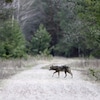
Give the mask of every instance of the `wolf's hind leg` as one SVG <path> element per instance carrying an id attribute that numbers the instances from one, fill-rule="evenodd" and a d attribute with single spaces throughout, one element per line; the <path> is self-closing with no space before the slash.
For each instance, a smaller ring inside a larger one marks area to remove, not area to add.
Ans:
<path id="1" fill-rule="evenodd" d="M 58 77 L 60 77 L 60 72 L 58 70 Z"/>
<path id="2" fill-rule="evenodd" d="M 72 77 L 73 79 L 73 75 L 71 71 L 69 72 L 68 72 Z"/>

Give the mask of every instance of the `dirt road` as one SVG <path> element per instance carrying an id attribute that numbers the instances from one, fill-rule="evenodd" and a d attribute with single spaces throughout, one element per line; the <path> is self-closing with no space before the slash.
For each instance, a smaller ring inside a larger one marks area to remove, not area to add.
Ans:
<path id="1" fill-rule="evenodd" d="M 100 100 L 100 85 L 96 84 L 95 82 L 91 82 L 87 80 L 84 80 L 84 75 L 82 75 L 80 71 L 72 70 L 74 76 L 73 78 L 68 74 L 67 78 L 64 78 L 64 74 L 62 71 L 60 78 L 57 77 L 57 73 L 53 78 L 52 75 L 53 71 L 49 71 L 48 69 L 43 69 L 41 68 L 49 65 L 53 63 L 51 62 L 46 62 L 39 64 L 38 64 L 29 70 L 24 71 L 18 74 L 7 80 L 4 80 L 3 83 L 2 87 L 0 90 L 0 100 Z M 63 63 L 59 61 L 56 61 L 56 63 L 61 64 L 59 63 Z M 66 63 L 71 63 L 74 61 L 70 61 L 70 60 Z"/>

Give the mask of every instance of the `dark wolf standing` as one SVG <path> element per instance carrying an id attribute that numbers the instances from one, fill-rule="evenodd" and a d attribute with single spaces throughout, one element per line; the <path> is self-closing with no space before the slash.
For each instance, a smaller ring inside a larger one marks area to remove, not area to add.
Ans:
<path id="1" fill-rule="evenodd" d="M 54 66 L 52 65 L 49 70 L 55 70 L 55 71 L 52 76 L 54 76 L 55 73 L 58 73 L 58 78 L 60 75 L 60 71 L 64 71 L 65 73 L 65 78 L 67 75 L 67 71 L 73 78 L 73 75 L 71 71 L 71 68 L 65 65 L 61 66 Z"/>

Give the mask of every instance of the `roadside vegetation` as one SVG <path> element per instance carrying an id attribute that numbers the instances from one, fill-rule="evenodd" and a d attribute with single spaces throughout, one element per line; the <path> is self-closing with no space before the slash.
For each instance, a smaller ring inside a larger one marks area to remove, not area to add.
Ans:
<path id="1" fill-rule="evenodd" d="M 13 59 L 0 59 L 0 81 L 2 79 L 6 79 L 15 74 L 21 71 L 30 69 L 37 64 L 41 63 L 45 61 L 49 61 L 53 58 L 51 56 L 47 57 L 45 57 L 41 55 L 42 56 L 38 55 L 40 56 L 33 56 L 35 57 L 28 56 L 27 59 L 23 58 L 19 59 L 20 58 L 15 59 L 11 58 Z"/>
<path id="2" fill-rule="evenodd" d="M 78 71 L 81 71 L 84 76 L 85 74 L 85 76 L 90 78 L 90 80 L 95 81 L 96 81 L 100 82 L 100 59 L 95 59 L 91 58 L 93 59 L 85 58 L 86 59 L 82 58 L 81 58 L 79 62 L 76 61 L 75 63 L 71 64 L 70 65 L 70 66 L 74 66 L 74 69 Z"/>

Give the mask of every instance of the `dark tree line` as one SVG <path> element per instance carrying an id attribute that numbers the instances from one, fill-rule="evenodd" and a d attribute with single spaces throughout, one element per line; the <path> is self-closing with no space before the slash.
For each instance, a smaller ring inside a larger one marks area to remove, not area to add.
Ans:
<path id="1" fill-rule="evenodd" d="M 45 25 L 47 29 L 47 31 L 51 34 L 52 38 L 52 42 L 51 46 L 53 46 L 55 54 L 56 55 L 66 56 L 69 57 L 78 56 L 89 57 L 91 56 L 96 57 L 100 57 L 100 1 L 98 0 L 43 0 L 45 3 L 44 9 L 45 9 L 46 18 Z"/>
<path id="2" fill-rule="evenodd" d="M 7 57 L 5 58 L 14 57 L 22 57 L 27 54 L 33 55 L 40 54 L 48 55 L 49 54 L 60 56 L 71 57 L 80 57 L 78 56 L 85 57 L 95 57 L 100 58 L 100 1 L 98 0 L 41 0 L 41 5 L 44 11 L 44 13 L 43 13 L 45 17 L 41 18 L 43 19 L 40 23 L 36 24 L 36 28 L 34 33 L 32 33 L 30 40 L 26 40 L 25 36 L 17 22 L 13 19 L 12 18 L 14 10 L 14 9 L 10 7 L 9 9 L 2 6 L 0 11 L 0 22 L 1 20 L 2 24 L 0 24 L 0 57 Z M 10 3 L 13 1 L 11 0 L 6 1 L 6 3 Z M 29 26 L 27 27 L 31 27 L 33 26 Z"/>

